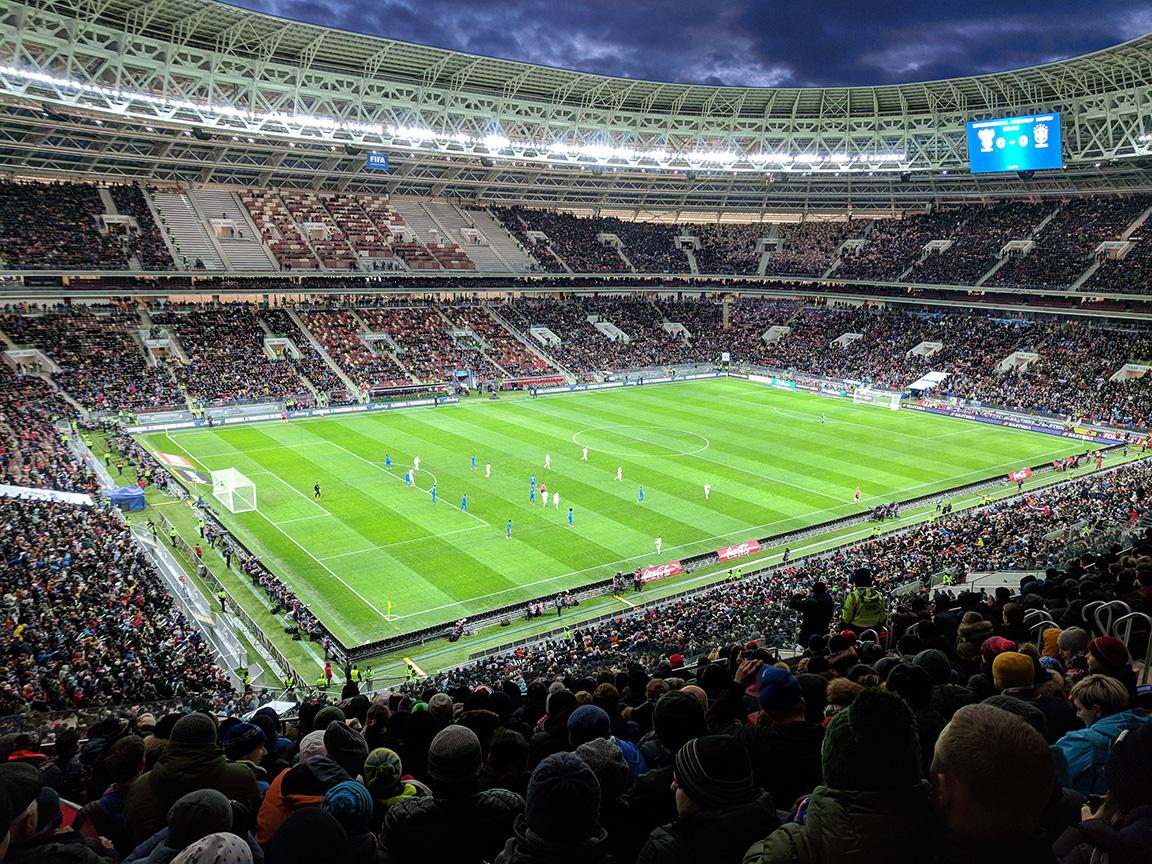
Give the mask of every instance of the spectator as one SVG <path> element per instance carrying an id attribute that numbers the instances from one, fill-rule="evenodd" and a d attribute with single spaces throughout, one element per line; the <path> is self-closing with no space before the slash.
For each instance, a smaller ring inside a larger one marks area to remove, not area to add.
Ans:
<path id="1" fill-rule="evenodd" d="M 1120 681 L 1102 674 L 1089 674 L 1072 687 L 1071 696 L 1077 715 L 1086 728 L 1068 732 L 1056 742 L 1055 747 L 1063 756 L 1061 782 L 1086 795 L 1103 795 L 1106 790 L 1103 769 L 1113 744 L 1123 732 L 1152 723 L 1152 719 L 1143 711 L 1130 707 L 1130 695 Z"/>

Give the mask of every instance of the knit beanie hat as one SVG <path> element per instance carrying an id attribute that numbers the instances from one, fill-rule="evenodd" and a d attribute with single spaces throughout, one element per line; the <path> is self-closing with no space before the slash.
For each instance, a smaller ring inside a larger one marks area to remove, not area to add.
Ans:
<path id="1" fill-rule="evenodd" d="M 1105 777 L 1108 790 L 1114 797 L 1122 812 L 1129 812 L 1152 801 L 1152 724 L 1145 724 L 1122 733 L 1116 740 L 1109 753 L 1105 768 Z"/>
<path id="2" fill-rule="evenodd" d="M 1015 651 L 1017 646 L 1015 642 L 999 636 L 993 636 L 985 640 L 981 645 L 981 653 L 983 661 L 990 664 L 1000 654 L 1009 651 Z"/>
<path id="3" fill-rule="evenodd" d="M 564 689 L 562 685 L 560 689 L 554 690 L 549 693 L 546 699 L 545 707 L 546 713 L 550 716 L 558 715 L 566 711 L 571 711 L 578 705 L 575 696 L 571 691 Z M 561 682 L 554 682 L 558 684 Z"/>
<path id="4" fill-rule="evenodd" d="M 348 773 L 352 777 L 359 776 L 368 752 L 367 742 L 361 734 L 352 729 L 344 722 L 333 720 L 323 732 L 323 744 L 327 755 Z"/>
<path id="5" fill-rule="evenodd" d="M 1042 632 L 1041 639 L 1042 657 L 1050 657 L 1054 658 L 1059 657 L 1059 646 L 1058 641 L 1063 631 L 1055 627 L 1049 627 Z"/>
<path id="6" fill-rule="evenodd" d="M 225 754 L 229 760 L 236 760 L 267 744 L 264 731 L 257 725 L 244 722 L 233 726 L 224 734 L 223 745 Z"/>
<path id="7" fill-rule="evenodd" d="M 528 829 L 546 841 L 575 843 L 603 834 L 598 821 L 601 796 L 599 784 L 591 768 L 579 757 L 571 753 L 562 752 L 546 756 L 534 770 L 528 784 L 525 817 Z"/>
<path id="8" fill-rule="evenodd" d="M 223 793 L 214 789 L 202 789 L 185 794 L 170 806 L 167 815 L 168 838 L 167 846 L 180 849 L 210 834 L 231 831 L 233 824 L 233 813 L 230 801 Z"/>
<path id="9" fill-rule="evenodd" d="M 350 835 L 366 833 L 371 832 L 374 804 L 371 794 L 366 786 L 354 780 L 349 780 L 338 783 L 326 792 L 320 807 L 335 818 Z"/>
<path id="10" fill-rule="evenodd" d="M 316 730 L 309 733 L 302 738 L 299 745 L 299 764 L 305 764 L 312 758 L 319 756 L 326 756 L 327 752 L 324 743 L 325 732 L 322 730 Z"/>
<path id="11" fill-rule="evenodd" d="M 992 665 L 994 686 L 1000 690 L 1033 686 L 1035 681 L 1035 664 L 1031 657 L 1014 651 L 1008 651 L 998 655 Z"/>
<path id="12" fill-rule="evenodd" d="M 674 776 L 677 784 L 693 802 L 703 809 L 721 810 L 746 803 L 756 796 L 750 760 L 744 745 L 734 736 L 713 735 L 700 737 L 686 743 L 676 755 L 674 763 Z"/>
<path id="13" fill-rule="evenodd" d="M 700 736 L 706 733 L 705 712 L 699 700 L 681 690 L 664 693 L 657 702 L 653 710 L 652 721 L 653 730 L 660 744 L 671 753 L 675 753 L 687 741 Z"/>
<path id="14" fill-rule="evenodd" d="M 435 783 L 461 783 L 477 779 L 480 773 L 482 760 L 480 741 L 475 732 L 463 726 L 451 725 L 441 730 L 433 739 L 428 751 L 427 767 L 429 776 Z"/>
<path id="15" fill-rule="evenodd" d="M 212 718 L 202 713 L 191 713 L 180 718 L 173 726 L 170 739 L 173 744 L 181 743 L 186 744 L 214 744 L 216 740 L 216 725 Z"/>
<path id="16" fill-rule="evenodd" d="M 435 693 L 428 702 L 428 710 L 434 715 L 444 720 L 451 721 L 453 712 L 453 702 L 451 697 L 445 693 Z"/>
<path id="17" fill-rule="evenodd" d="M 611 733 L 611 721 L 609 715 L 600 707 L 591 704 L 581 706 L 572 712 L 567 721 L 567 727 L 570 743 L 574 747 L 598 737 L 608 737 Z"/>
<path id="18" fill-rule="evenodd" d="M 11 803 L 12 819 L 20 816 L 38 797 L 43 785 L 39 771 L 28 762 L 9 762 L 0 765 L 0 793 L 6 792 Z"/>
<path id="19" fill-rule="evenodd" d="M 346 716 L 342 709 L 333 705 L 329 705 L 319 710 L 313 719 L 312 726 L 313 730 L 326 730 L 332 721 L 344 721 Z"/>
<path id="20" fill-rule="evenodd" d="M 272 836 L 267 848 L 266 864 L 315 864 L 319 861 L 332 860 L 343 849 L 347 839 L 346 832 L 334 818 L 319 807 L 311 806 L 296 810 L 284 821 Z"/>
<path id="21" fill-rule="evenodd" d="M 915 785 L 921 778 L 921 752 L 914 716 L 904 700 L 898 696 L 878 688 L 864 688 L 847 707 L 836 714 L 827 727 L 822 746 L 822 766 L 825 785 L 837 789 L 867 791 L 890 791 Z"/>
<path id="22" fill-rule="evenodd" d="M 1009 695 L 997 694 L 983 700 L 983 704 L 987 704 L 1018 716 L 1047 738 L 1047 717 L 1042 710 L 1033 704 Z"/>
<path id="23" fill-rule="evenodd" d="M 172 860 L 172 864 L 252 864 L 253 860 L 252 850 L 244 840 L 232 833 L 219 832 L 207 835 L 186 847 Z"/>
<path id="24" fill-rule="evenodd" d="M 938 649 L 927 649 L 916 654 L 913 659 L 913 665 L 925 669 L 931 677 L 933 685 L 945 685 L 952 682 L 952 666 L 946 654 Z"/>
<path id="25" fill-rule="evenodd" d="M 379 798 L 387 798 L 392 796 L 403 775 L 402 761 L 399 755 L 393 750 L 386 748 L 377 748 L 369 753 L 363 768 L 364 781 L 371 793 Z"/>
<path id="26" fill-rule="evenodd" d="M 602 801 L 613 801 L 625 792 L 628 786 L 629 767 L 619 746 L 611 740 L 604 738 L 596 738 L 577 747 L 574 753 L 586 762 L 595 775 L 600 787 Z"/>
<path id="27" fill-rule="evenodd" d="M 1110 667 L 1119 667 L 1128 665 L 1130 661 L 1129 651 L 1122 641 L 1114 637 L 1104 636 L 1091 640 L 1088 645 L 1088 653 L 1099 662 Z"/>
<path id="28" fill-rule="evenodd" d="M 1089 633 L 1084 629 L 1077 627 L 1074 627 L 1063 630 L 1057 638 L 1057 643 L 1059 648 L 1070 653 L 1076 654 L 1085 652 L 1088 648 L 1090 637 Z"/>
<path id="29" fill-rule="evenodd" d="M 759 705 L 764 710 L 779 710 L 791 708 L 798 704 L 803 697 L 803 691 L 797 679 L 790 671 L 769 665 L 765 665 L 760 668 L 757 679 Z"/>

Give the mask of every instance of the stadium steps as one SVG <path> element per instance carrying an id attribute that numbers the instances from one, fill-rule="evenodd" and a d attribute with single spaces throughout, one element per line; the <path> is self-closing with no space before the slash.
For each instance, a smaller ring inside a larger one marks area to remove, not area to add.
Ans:
<path id="1" fill-rule="evenodd" d="M 486 237 L 492 250 L 504 263 L 508 272 L 529 272 L 539 268 L 538 262 L 524 249 L 516 238 L 509 232 L 486 210 L 469 210 L 463 212 Z"/>
<path id="2" fill-rule="evenodd" d="M 358 395 L 360 390 L 348 375 L 328 353 L 300 318 L 293 308 L 285 306 L 284 310 L 310 345 L 317 351 L 319 355 L 345 386 L 350 396 L 354 397 Z M 290 338 L 290 334 L 280 334 Z"/>
<path id="3" fill-rule="evenodd" d="M 1038 223 L 1034 227 L 1026 239 L 1034 240 L 1043 230 L 1056 216 L 1064 206 L 1062 202 L 1054 208 Z M 996 264 L 985 273 L 974 283 L 974 287 L 979 287 L 991 281 L 998 271 L 1008 264 L 1012 256 L 1005 256 L 998 260 Z"/>
<path id="4" fill-rule="evenodd" d="M 430 247 L 435 244 L 454 244 L 459 246 L 459 240 L 451 234 L 436 219 L 420 201 L 404 200 L 392 200 L 389 205 L 403 218 L 404 222 L 415 234 L 418 242 L 423 245 L 442 268 L 443 263 Z"/>
<path id="5" fill-rule="evenodd" d="M 521 330 L 513 325 L 497 308 L 496 304 L 485 304 L 486 309 L 492 318 L 496 321 L 522 344 L 535 355 L 554 368 L 562 373 L 569 383 L 574 383 L 579 379 L 572 372 L 562 365 L 554 358 L 544 351 L 542 347 Z M 507 308 L 506 302 L 498 305 Z"/>
<path id="6" fill-rule="evenodd" d="M 458 244 L 473 262 L 477 271 L 490 272 L 511 272 L 511 267 L 491 244 L 490 231 L 479 227 L 475 221 L 452 204 L 434 201 L 430 201 L 423 204 L 425 210 L 441 228 L 449 241 Z M 465 228 L 474 228 L 483 234 L 489 245 L 478 245 L 469 243 L 464 234 Z"/>
<path id="7" fill-rule="evenodd" d="M 623 247 L 623 242 L 620 246 L 614 247 L 617 253 L 628 269 L 629 272 L 636 273 L 638 272 L 636 268 L 626 254 Z"/>
<path id="8" fill-rule="evenodd" d="M 448 332 L 464 329 L 452 321 L 443 310 L 439 304 L 435 304 L 434 308 L 437 313 L 444 322 Z M 495 368 L 506 378 L 511 378 L 515 377 L 511 373 L 498 363 L 482 348 L 477 351 Z M 473 338 L 482 345 L 486 344 L 480 334 L 473 332 Z"/>
<path id="9" fill-rule="evenodd" d="M 366 346 L 377 357 L 389 359 L 402 373 L 404 377 L 415 383 L 419 383 L 417 379 L 406 369 L 398 357 L 394 349 L 390 348 L 381 352 L 378 341 L 375 346 Z M 354 308 L 348 308 L 348 313 L 363 333 L 370 333 L 375 331 L 360 316 Z M 390 347 L 396 344 L 389 335 L 387 343 Z"/>
<path id="10" fill-rule="evenodd" d="M 1120 235 L 1119 239 L 1123 240 L 1127 240 L 1131 239 L 1132 235 L 1145 225 L 1152 213 L 1152 206 L 1150 206 L 1128 226 Z"/>
<path id="11" fill-rule="evenodd" d="M 158 222 L 171 236 L 175 260 L 182 269 L 192 270 L 196 259 L 200 259 L 207 271 L 224 271 L 221 255 L 206 232 L 202 219 L 184 192 L 153 192 L 152 197 L 160 217 Z"/>
<path id="12" fill-rule="evenodd" d="M 244 239 L 232 238 L 219 238 L 218 242 L 230 270 L 243 271 L 275 271 L 281 269 L 260 239 L 261 235 L 246 208 L 242 206 L 234 193 L 225 190 L 195 189 L 190 193 L 199 210 L 210 218 L 219 214 L 223 218 L 232 220 L 244 234 Z"/>
<path id="13" fill-rule="evenodd" d="M 1102 262 L 1099 260 L 1094 260 L 1085 270 L 1072 284 L 1070 290 L 1075 291 L 1079 291 L 1084 284 L 1093 276 L 1100 267 Z"/>

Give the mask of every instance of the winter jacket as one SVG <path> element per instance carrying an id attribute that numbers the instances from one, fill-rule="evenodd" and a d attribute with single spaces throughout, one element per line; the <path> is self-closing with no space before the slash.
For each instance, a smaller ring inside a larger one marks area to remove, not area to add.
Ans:
<path id="1" fill-rule="evenodd" d="M 449 798 L 410 798 L 391 807 L 386 816 L 380 840 L 384 861 L 399 864 L 425 859 L 429 850 L 435 850 L 435 859 L 455 864 L 479 864 L 493 859 L 503 848 L 507 839 L 512 836 L 515 817 L 523 812 L 526 803 L 522 797 L 512 792 L 496 789 Z"/>
<path id="2" fill-rule="evenodd" d="M 980 839 L 958 835 L 945 829 L 935 845 L 932 855 L 927 857 L 926 864 L 1001 864 L 1057 864 L 1050 844 L 1042 832 L 1020 837 L 989 839 Z"/>
<path id="3" fill-rule="evenodd" d="M 555 753 L 572 751 L 567 729 L 567 722 L 570 711 L 563 711 L 556 714 L 547 716 L 544 721 L 542 731 L 535 733 L 529 741 L 529 764 L 532 769 L 546 757 Z"/>
<path id="4" fill-rule="evenodd" d="M 801 622 L 797 638 L 798 643 L 801 647 L 806 647 L 811 636 L 828 634 L 835 611 L 835 602 L 828 593 L 806 596 L 795 596 L 788 601 L 789 608 L 801 612 Z"/>
<path id="5" fill-rule="evenodd" d="M 532 832 L 527 825 L 525 818 L 522 814 L 516 817 L 513 829 L 513 834 L 495 860 L 495 864 L 598 864 L 607 860 L 607 834 L 601 828 L 595 836 L 578 842 L 557 842 L 545 840 Z"/>
<path id="6" fill-rule="evenodd" d="M 1063 764 L 1062 776 L 1057 777 L 1060 783 L 1086 795 L 1104 795 L 1107 791 L 1103 770 L 1113 744 L 1122 732 L 1152 723 L 1152 719 L 1144 712 L 1137 709 L 1129 709 L 1100 719 L 1087 728 L 1069 732 L 1057 741 L 1052 747 L 1063 755 L 1063 760 L 1056 758 L 1057 765 Z"/>
<path id="7" fill-rule="evenodd" d="M 821 750 L 825 728 L 819 723 L 805 721 L 773 725 L 761 717 L 759 724 L 742 728 L 738 736 L 748 751 L 756 784 L 770 794 L 778 807 L 789 810 L 799 798 L 809 794 L 822 783 Z"/>
<path id="8" fill-rule="evenodd" d="M 138 846 L 123 860 L 123 864 L 132 864 L 137 861 L 141 864 L 168 864 L 184 850 L 168 845 L 169 829 L 165 828 Z M 263 864 L 264 858 L 263 851 L 250 834 L 246 834 L 243 838 L 248 845 L 253 857 L 254 864 Z"/>
<path id="9" fill-rule="evenodd" d="M 251 771 L 244 766 L 228 763 L 219 747 L 212 745 L 171 742 L 153 769 L 141 776 L 132 784 L 125 808 L 125 820 L 132 841 L 138 843 L 165 827 L 168 810 L 174 802 L 188 792 L 205 789 L 215 789 L 231 800 L 252 803 L 259 801 L 260 793 Z"/>
<path id="10" fill-rule="evenodd" d="M 750 802 L 723 810 L 701 810 L 679 818 L 667 825 L 653 831 L 637 859 L 636 864 L 695 864 L 702 861 L 711 864 L 739 864 L 750 845 L 776 829 L 779 822 L 771 797 L 764 792 Z"/>
<path id="11" fill-rule="evenodd" d="M 936 822 L 933 810 L 931 786 L 925 781 L 898 791 L 868 792 L 818 787 L 811 797 L 802 823 L 788 823 L 748 850 L 743 864 L 919 864 L 929 858 Z"/>
<path id="12" fill-rule="evenodd" d="M 1068 829 L 1055 845 L 1054 850 L 1061 864 L 1146 864 L 1152 857 L 1152 805 L 1144 805 L 1131 810 L 1115 825 L 1101 819 L 1094 819 L 1081 822 L 1078 826 Z"/>
<path id="13" fill-rule="evenodd" d="M 622 800 L 624 815 L 620 825 L 610 828 L 609 844 L 617 862 L 633 862 L 653 830 L 676 819 L 677 813 L 674 793 L 671 788 L 673 777 L 673 764 L 668 764 L 641 775 L 636 782 L 625 794 Z"/>
<path id="14" fill-rule="evenodd" d="M 11 845 L 4 860 L 10 864 L 113 864 L 117 859 L 116 854 L 110 852 L 105 855 L 98 853 L 76 832 L 69 829 L 65 829 L 59 832 L 50 832 L 31 838 L 23 843 Z"/>
<path id="15" fill-rule="evenodd" d="M 307 763 L 296 766 L 278 775 L 269 786 L 257 815 L 257 828 L 256 839 L 262 846 L 266 846 L 277 829 L 294 811 L 310 806 L 319 806 L 328 790 L 339 783 L 352 778 L 338 765 L 328 757 L 316 756 L 309 759 Z"/>

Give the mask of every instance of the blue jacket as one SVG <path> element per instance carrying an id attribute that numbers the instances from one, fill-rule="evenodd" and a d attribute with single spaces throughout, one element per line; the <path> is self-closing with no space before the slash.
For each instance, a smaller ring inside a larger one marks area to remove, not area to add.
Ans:
<path id="1" fill-rule="evenodd" d="M 1122 732 L 1152 723 L 1152 719 L 1144 712 L 1133 708 L 1100 719 L 1087 728 L 1067 733 L 1053 745 L 1058 767 L 1064 762 L 1060 783 L 1086 795 L 1104 795 L 1107 791 L 1103 769 L 1112 746 Z"/>

